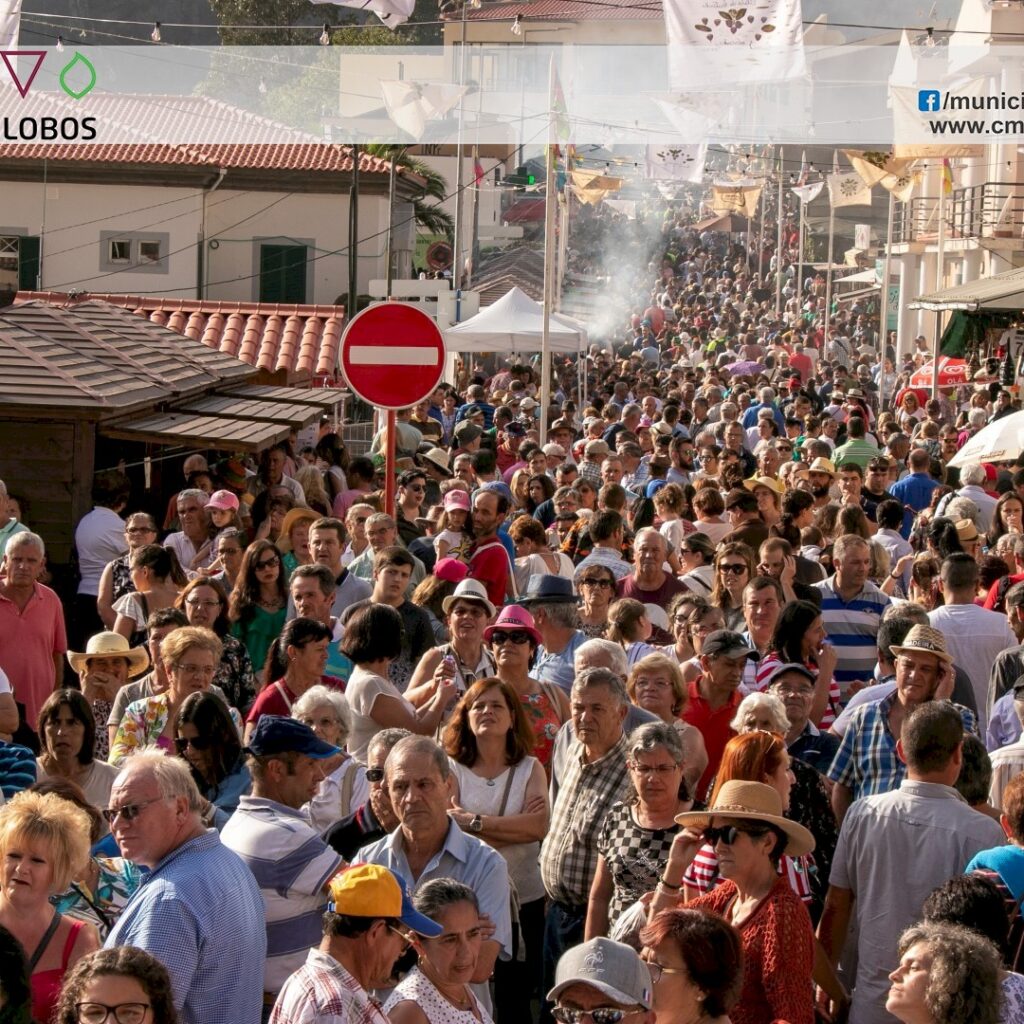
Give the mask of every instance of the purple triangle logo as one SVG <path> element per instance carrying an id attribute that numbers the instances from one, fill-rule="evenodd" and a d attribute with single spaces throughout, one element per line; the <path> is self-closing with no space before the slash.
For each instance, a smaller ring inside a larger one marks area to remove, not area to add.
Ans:
<path id="1" fill-rule="evenodd" d="M 0 51 L 0 56 L 14 85 L 22 98 L 26 96 L 46 56 L 46 51 L 22 51 Z M 32 69 L 24 80 L 19 76 L 15 64 L 11 58 L 20 58 L 18 57 L 34 58 Z"/>

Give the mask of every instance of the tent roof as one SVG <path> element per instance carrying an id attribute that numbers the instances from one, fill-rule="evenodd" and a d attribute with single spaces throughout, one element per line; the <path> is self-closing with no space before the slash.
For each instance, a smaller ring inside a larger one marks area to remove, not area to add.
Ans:
<path id="1" fill-rule="evenodd" d="M 907 306 L 912 309 L 923 309 L 932 311 L 963 310 L 974 312 L 981 309 L 1000 310 L 1024 310 L 1024 268 L 1017 268 L 991 277 L 965 283 L 913 299 Z"/>
<path id="2" fill-rule="evenodd" d="M 543 306 L 515 286 L 507 294 L 468 320 L 444 331 L 448 352 L 513 352 L 534 353 L 540 350 L 543 327 Z M 550 317 L 549 338 L 551 352 L 578 353 L 587 343 L 586 333 L 578 323 L 568 317 L 553 312 Z"/>

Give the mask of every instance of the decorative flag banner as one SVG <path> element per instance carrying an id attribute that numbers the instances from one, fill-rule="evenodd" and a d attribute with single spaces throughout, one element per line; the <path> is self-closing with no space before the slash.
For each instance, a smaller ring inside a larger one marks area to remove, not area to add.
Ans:
<path id="1" fill-rule="evenodd" d="M 944 193 L 948 195 L 953 192 L 953 178 L 951 165 L 947 158 L 943 158 L 942 163 L 942 188 Z"/>
<path id="2" fill-rule="evenodd" d="M 310 0 L 315 4 L 326 4 L 374 12 L 386 27 L 393 29 L 406 22 L 412 14 L 415 6 L 415 0 Z"/>
<path id="3" fill-rule="evenodd" d="M 865 184 L 870 187 L 880 184 L 900 202 L 907 202 L 911 197 L 914 186 L 920 181 L 920 174 L 913 170 L 914 158 L 897 158 L 886 152 L 868 151 L 844 150 L 844 154 L 853 166 L 854 170 Z"/>
<path id="4" fill-rule="evenodd" d="M 749 185 L 715 184 L 712 189 L 711 207 L 715 213 L 722 214 L 736 212 L 748 218 L 754 217 L 763 186 L 759 185 Z"/>
<path id="5" fill-rule="evenodd" d="M 983 155 L 984 149 L 982 144 L 937 136 L 931 131 L 930 122 L 938 116 L 940 121 L 948 117 L 964 117 L 963 113 L 936 112 L 929 110 L 921 111 L 922 91 L 918 85 L 910 86 L 891 85 L 889 89 L 893 121 L 893 138 L 910 140 L 893 145 L 893 156 L 904 158 L 925 158 L 949 156 L 956 157 Z M 987 84 L 979 79 L 958 86 L 956 90 L 957 96 L 969 99 L 973 97 L 981 98 L 987 90 Z M 939 94 L 940 89 L 931 89 L 933 93 Z"/>
<path id="6" fill-rule="evenodd" d="M 801 166 L 797 182 L 798 186 L 802 186 L 806 185 L 809 174 L 809 167 L 806 155 L 806 151 L 802 151 L 801 158 Z"/>
<path id="7" fill-rule="evenodd" d="M 645 178 L 656 180 L 667 180 L 697 184 L 702 183 L 707 151 L 707 143 L 685 144 L 673 142 L 669 143 L 648 145 L 645 158 Z"/>
<path id="8" fill-rule="evenodd" d="M 441 120 L 455 107 L 468 90 L 468 86 L 462 86 L 451 83 L 427 83 L 405 80 L 381 80 L 380 85 L 385 107 L 389 116 L 396 126 L 417 140 L 422 137 L 429 122 Z"/>
<path id="9" fill-rule="evenodd" d="M 848 173 L 835 173 L 828 175 L 827 179 L 830 201 L 832 208 L 838 208 L 856 205 L 871 205 L 871 189 L 855 171 Z"/>
<path id="10" fill-rule="evenodd" d="M 673 90 L 706 90 L 710 87 L 748 82 L 761 82 L 802 77 L 807 72 L 803 44 L 802 6 L 800 0 L 755 0 L 745 6 L 725 7 L 722 0 L 663 0 L 669 55 L 669 80 Z"/>
<path id="11" fill-rule="evenodd" d="M 12 48 L 16 45 L 18 38 L 22 4 L 22 0 L 0 0 L 0 49 Z"/>
<path id="12" fill-rule="evenodd" d="M 812 183 L 795 187 L 791 189 L 792 193 L 804 204 L 811 202 L 820 194 L 825 184 L 824 180 Z"/>
<path id="13" fill-rule="evenodd" d="M 557 69 L 554 64 L 554 57 L 552 57 L 551 132 L 550 144 L 560 148 L 569 141 L 571 129 L 564 92 L 561 85 Z"/>

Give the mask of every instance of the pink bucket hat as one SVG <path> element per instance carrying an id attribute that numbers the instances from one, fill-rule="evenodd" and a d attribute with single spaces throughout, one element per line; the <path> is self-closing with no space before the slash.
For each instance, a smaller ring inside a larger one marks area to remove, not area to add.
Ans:
<path id="1" fill-rule="evenodd" d="M 468 512 L 471 510 L 471 505 L 469 493 L 461 488 L 454 488 L 443 495 L 443 506 L 446 511 L 456 509 Z"/>
<path id="2" fill-rule="evenodd" d="M 503 608 L 494 623 L 486 628 L 484 632 L 484 642 L 489 642 L 496 630 L 515 631 L 522 630 L 527 632 L 538 647 L 542 645 L 542 638 L 534 623 L 532 615 L 524 608 L 518 605 L 508 605 Z"/>

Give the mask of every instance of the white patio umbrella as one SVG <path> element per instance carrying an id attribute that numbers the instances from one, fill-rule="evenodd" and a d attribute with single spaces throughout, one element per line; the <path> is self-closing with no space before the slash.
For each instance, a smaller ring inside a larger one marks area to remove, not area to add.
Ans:
<path id="1" fill-rule="evenodd" d="M 1024 410 L 1003 417 L 987 425 L 967 441 L 964 445 L 949 462 L 949 466 L 958 467 L 973 463 L 1010 461 L 1018 457 L 1024 449 Z"/>
<path id="2" fill-rule="evenodd" d="M 517 287 L 513 287 L 508 293 L 469 319 L 444 331 L 448 352 L 511 352 L 531 354 L 539 352 L 543 330 L 543 306 Z M 550 317 L 550 347 L 552 352 L 577 353 L 584 349 L 587 343 L 587 333 L 580 323 L 565 315 L 554 313 Z"/>
<path id="3" fill-rule="evenodd" d="M 385 26 L 392 30 L 407 21 L 413 12 L 415 0 L 311 0 L 313 4 L 339 6 L 371 11 L 377 15 Z"/>

